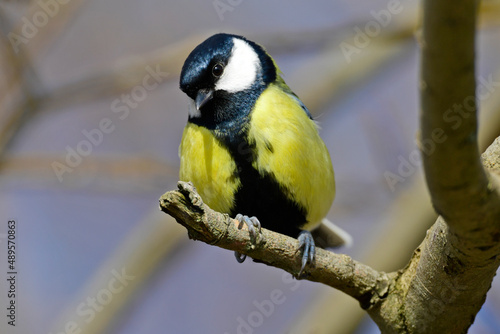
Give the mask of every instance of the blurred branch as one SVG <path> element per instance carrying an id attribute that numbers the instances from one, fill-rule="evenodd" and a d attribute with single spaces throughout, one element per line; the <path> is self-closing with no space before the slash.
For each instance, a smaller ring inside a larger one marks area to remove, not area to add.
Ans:
<path id="1" fill-rule="evenodd" d="M 208 32 L 191 36 L 179 42 L 143 55 L 129 56 L 117 61 L 116 66 L 110 70 L 88 76 L 63 85 L 50 92 L 38 92 L 36 101 L 48 109 L 52 110 L 116 95 L 129 90 L 139 83 L 144 76 L 144 67 L 149 66 L 160 66 L 161 70 L 170 74 L 169 80 L 177 78 L 183 61 L 194 45 L 212 32 Z M 315 85 L 297 86 L 297 91 L 313 112 L 318 110 L 333 98 L 324 92 L 337 91 L 336 96 L 342 96 L 343 92 L 357 82 L 361 82 L 371 71 L 377 69 L 382 62 L 397 54 L 396 50 L 403 49 L 399 42 L 411 38 L 416 22 L 414 18 L 408 19 L 414 14 L 396 18 L 396 24 L 391 25 L 391 29 L 385 29 L 372 45 L 365 50 L 359 62 L 355 62 L 352 66 L 336 66 L 334 72 L 328 71 L 326 76 L 320 75 Z M 276 50 L 286 50 L 300 48 L 312 44 L 319 47 L 333 43 L 335 50 L 328 48 L 320 53 L 319 60 L 312 62 L 314 64 L 321 63 L 322 74 L 326 68 L 320 59 L 331 59 L 333 51 L 341 63 L 344 59 L 340 55 L 338 45 L 332 42 L 340 40 L 339 36 L 347 36 L 347 32 L 352 32 L 353 27 L 350 25 L 345 27 L 335 27 L 309 33 L 302 33 L 296 34 L 291 38 L 278 34 L 268 34 L 255 37 L 262 44 L 269 45 Z M 55 37 L 57 31 L 62 32 L 67 25 L 82 6 L 83 1 L 75 1 L 60 7 L 60 12 L 50 22 L 28 45 L 30 50 L 36 50 L 40 51 L 49 44 L 47 39 Z M 302 77 L 304 71 L 311 71 L 307 65 L 294 76 Z M 16 27 L 15 32 L 19 32 L 20 27 Z M 353 75 L 353 69 L 359 75 Z M 332 40 L 332 33 L 336 37 Z"/>
<path id="2" fill-rule="evenodd" d="M 343 97 L 365 82 L 367 78 L 381 70 L 383 66 L 395 58 L 407 55 L 414 45 L 413 38 L 416 27 L 416 12 L 408 8 L 405 13 L 389 26 L 383 29 L 380 34 L 366 41 L 366 45 L 362 46 L 354 41 L 360 37 L 354 33 L 356 28 L 362 27 L 367 23 L 351 24 L 331 33 L 336 38 L 331 38 L 321 52 L 309 59 L 290 76 L 285 76 L 285 80 L 293 83 L 294 90 L 308 107 L 315 116 L 319 114 L 323 108 Z M 347 43 L 353 47 L 356 52 L 344 54 L 342 47 L 343 43 Z M 306 80 L 302 78 L 314 78 L 314 80 Z"/>
<path id="3" fill-rule="evenodd" d="M 176 180 L 178 176 L 178 165 L 153 157 L 155 156 L 141 155 L 125 156 L 108 154 L 104 155 L 93 154 L 84 158 L 80 164 L 63 175 L 64 183 L 59 181 L 51 165 L 56 161 L 65 164 L 65 156 L 48 154 L 44 155 L 37 155 L 7 155 L 4 160 L 0 162 L 0 168 L 2 172 L 0 178 L 1 185 L 13 184 L 18 189 L 24 186 L 31 188 L 45 187 L 49 186 L 67 189 L 87 189 L 91 186 L 93 190 L 102 191 L 123 192 L 128 194 L 154 190 L 158 191 L 167 187 L 166 180 Z"/>
<path id="4" fill-rule="evenodd" d="M 8 19 L 4 12 L 0 7 L 0 21 L 3 34 L 0 37 L 1 48 L 6 56 L 7 61 L 3 66 L 9 67 L 8 73 L 12 73 L 7 81 L 8 87 L 4 95 L 0 95 L 0 113 L 3 117 L 0 121 L 0 160 L 3 156 L 7 148 L 22 128 L 40 108 L 43 97 L 43 85 L 38 77 L 30 59 L 31 55 L 40 57 L 43 50 L 50 46 L 50 40 L 55 38 L 59 34 L 65 31 L 64 27 L 70 22 L 73 16 L 85 1 L 79 0 L 74 0 L 62 6 L 56 0 L 54 10 L 54 14 L 43 28 L 37 31 L 35 36 L 31 38 L 23 37 L 23 29 L 25 22 L 20 23 L 11 31 L 7 25 Z M 37 4 L 29 7 L 27 17 L 32 18 L 35 13 L 41 11 Z M 12 36 L 22 37 L 25 42 L 14 46 Z"/>
<path id="5" fill-rule="evenodd" d="M 70 26 L 76 19 L 77 14 L 88 1 L 82 0 L 72 0 L 62 4 L 57 1 L 53 2 L 53 7 L 47 4 L 46 7 L 51 9 L 45 9 L 45 11 L 52 11 L 53 14 L 48 21 L 43 27 L 43 29 L 39 29 L 34 37 L 29 39 L 29 42 L 20 48 L 32 56 L 36 55 L 39 59 L 51 48 L 48 48 L 58 41 L 60 36 L 68 31 Z M 39 13 L 41 9 L 38 4 L 32 3 L 28 8 L 28 10 L 24 16 L 28 18 L 33 18 L 38 11 Z M 19 22 L 12 32 L 18 35 L 22 36 L 22 30 L 25 23 L 23 22 Z"/>
<path id="6" fill-rule="evenodd" d="M 3 135 L 0 139 L 0 154 L 21 127 L 42 105 L 51 109 L 64 107 L 118 94 L 134 87 L 143 78 L 145 65 L 159 65 L 162 70 L 171 74 L 170 79 L 176 78 L 186 56 L 194 46 L 211 32 L 193 35 L 186 39 L 150 53 L 134 57 L 127 57 L 117 62 L 117 66 L 108 72 L 95 74 L 64 85 L 50 92 L 44 92 L 40 83 L 34 78 L 23 80 L 28 84 L 33 80 L 34 91 L 17 99 L 17 102 L 9 107 L 10 113 L 3 110 L 2 114 L 11 114 L 11 119 L 2 123 Z M 328 73 L 327 79 L 321 80 L 322 76 L 316 81 L 317 85 L 298 86 L 298 91 L 311 110 L 318 110 L 333 98 L 328 94 L 319 94 L 317 92 L 336 91 L 338 96 L 355 82 L 360 82 L 372 69 L 376 69 L 382 61 L 395 54 L 387 45 L 395 47 L 399 44 L 393 42 L 404 40 L 410 37 L 415 26 L 414 10 L 411 8 L 410 14 L 396 17 L 396 23 L 383 31 L 375 46 L 370 46 L 366 51 L 363 58 L 369 60 L 356 63 L 355 67 L 336 66 L 340 73 Z M 57 36 L 65 31 L 85 2 L 80 0 L 75 0 L 58 7 L 57 15 L 51 18 L 46 26 L 37 33 L 36 38 L 30 39 L 26 47 L 21 47 L 14 64 L 21 64 L 15 68 L 29 68 L 29 61 L 22 54 L 24 48 L 30 54 L 39 56 L 56 40 Z M 282 34 L 267 34 L 256 37 L 262 44 L 269 45 L 274 49 L 288 50 L 313 44 L 317 46 L 333 43 L 332 33 L 336 41 L 354 28 L 352 24 L 344 27 L 334 27 L 312 32 L 294 34 L 293 38 L 288 38 Z M 483 2 L 484 12 L 495 19 L 498 15 L 498 6 L 496 2 Z M 12 99 L 18 89 L 16 82 L 20 82 L 24 75 L 16 75 L 17 79 L 11 80 L 11 92 L 5 95 Z M 332 56 L 328 49 L 320 54 L 320 60 Z M 11 32 L 21 34 L 22 25 L 20 22 Z M 31 6 L 27 16 L 31 17 L 34 11 L 40 10 L 37 6 Z M 295 75 L 301 77 L 304 71 L 310 70 L 307 65 Z M 360 75 L 352 75 L 352 70 L 357 68 Z M 496 21 L 491 19 L 484 19 L 485 22 Z M 7 44 L 5 50 L 12 50 Z M 325 67 L 321 66 L 323 73 Z M 3 109 L 5 105 L 0 103 Z"/>
<path id="7" fill-rule="evenodd" d="M 500 1 L 496 0 L 484 0 L 480 2 L 478 21 L 481 27 L 487 28 L 500 25 Z"/>
<path id="8" fill-rule="evenodd" d="M 23 126 L 39 108 L 39 101 L 36 96 L 35 90 L 33 87 L 38 80 L 28 64 L 28 61 L 24 61 L 22 58 L 10 57 L 15 72 L 10 76 L 11 83 L 7 89 L 8 93 L 0 99 L 0 115 L 2 116 L 0 121 L 0 161 L 16 134 L 20 131 Z"/>
<path id="9" fill-rule="evenodd" d="M 396 58 L 408 54 L 412 47 L 411 34 L 394 40 L 377 40 L 361 51 L 360 55 L 348 63 L 345 57 L 337 45 L 329 47 L 308 61 L 289 76 L 285 76 L 287 82 L 292 83 L 295 91 L 309 108 L 314 117 L 318 116 L 324 108 L 337 101 L 363 83 L 372 75 L 380 71 L 383 66 Z M 315 80 L 302 80 L 307 77 Z"/>
<path id="10" fill-rule="evenodd" d="M 112 333 L 112 328 L 123 309 L 132 303 L 138 291 L 147 287 L 154 273 L 167 263 L 166 259 L 186 240 L 184 236 L 184 229 L 174 222 L 170 217 L 166 217 L 156 210 L 145 216 L 114 251 L 101 265 L 87 282 L 86 286 L 74 297 L 72 302 L 64 308 L 64 312 L 59 317 L 52 327 L 54 333 L 66 332 L 70 324 L 81 334 Z M 117 276 L 121 276 L 120 290 L 116 291 L 112 289 L 113 294 L 106 306 L 94 314 L 94 319 L 90 321 L 77 310 L 92 297 L 98 296 L 103 290 L 109 291 L 110 282 Z"/>
<path id="11" fill-rule="evenodd" d="M 295 276 L 300 271 L 302 255 L 298 251 L 298 240 L 263 228 L 255 243 L 250 240 L 247 228 L 238 229 L 239 222 L 225 215 L 214 211 L 204 204 L 191 183 L 179 181 L 178 186 L 179 190 L 168 192 L 161 197 L 160 202 L 161 210 L 171 215 L 188 230 L 188 234 L 190 238 L 223 248 L 240 252 L 262 262 L 285 270 Z M 390 280 L 390 275 L 376 271 L 367 266 L 357 262 L 346 255 L 335 254 L 321 249 L 316 249 L 315 266 L 306 268 L 307 279 L 325 284 L 340 290 L 358 300 L 364 308 L 370 307 L 386 294 Z"/>
<path id="12" fill-rule="evenodd" d="M 145 74 L 145 66 L 159 67 L 164 72 L 169 72 L 169 77 L 164 81 L 177 80 L 184 60 L 195 45 L 212 33 L 208 33 L 194 34 L 178 42 L 145 54 L 133 56 L 127 56 L 117 61 L 112 69 L 90 75 L 85 78 L 80 78 L 72 82 L 67 83 L 47 94 L 43 98 L 44 102 L 50 109 L 67 107 L 71 105 L 84 103 L 116 95 L 129 90 L 141 82 Z M 263 44 L 262 39 L 274 48 L 279 50 L 301 47 L 311 42 L 304 38 L 310 35 L 306 34 L 302 38 L 295 36 L 293 40 L 288 40 L 282 36 L 274 35 L 271 41 L 269 36 L 262 36 L 256 39 Z M 366 51 L 366 58 L 370 60 L 371 68 L 376 68 L 379 64 L 378 59 L 387 59 L 387 55 L 395 55 L 394 49 L 401 49 L 392 41 L 394 48 L 388 49 L 386 43 Z M 333 84 L 339 86 L 339 82 L 349 84 L 356 82 L 366 76 L 367 71 L 360 76 L 354 76 L 347 80 L 346 71 L 344 70 L 337 74 L 329 72 L 329 81 L 332 75 L 335 79 Z M 312 104 L 311 110 L 316 110 L 316 101 L 325 101 L 325 94 L 319 94 L 317 89 L 311 89 L 303 93 L 304 100 Z M 332 51 L 341 57 L 340 61 L 345 61 L 337 47 L 333 48 L 327 48 L 320 53 L 321 59 L 330 59 Z M 316 33 L 315 46 L 320 47 L 332 41 L 320 33 Z M 321 76 L 312 88 L 325 87 L 331 87 L 325 84 Z M 325 93 L 326 89 L 320 89 L 319 93 Z M 330 100 L 331 96 L 326 93 L 326 99 Z M 303 71 L 310 71 L 306 66 Z M 326 30 L 330 35 L 332 30 Z M 303 76 L 300 72 L 297 76 Z M 298 91 L 302 90 L 299 85 Z"/>
<path id="13" fill-rule="evenodd" d="M 187 38 L 175 43 L 145 54 L 133 56 L 127 56 L 116 61 L 115 65 L 111 69 L 102 71 L 60 86 L 45 96 L 44 101 L 51 109 L 67 107 L 76 104 L 81 104 L 116 95 L 129 90 L 136 86 L 141 84 L 146 74 L 146 67 L 150 66 L 153 69 L 169 74 L 162 83 L 178 78 L 184 60 L 195 45 L 203 38 L 199 35 L 192 35 Z"/>
<path id="14" fill-rule="evenodd" d="M 500 94 L 492 92 L 488 97 L 481 102 L 481 111 L 479 114 L 479 125 L 478 142 L 480 151 L 483 152 L 500 134 Z M 494 81 L 500 81 L 500 65 L 491 76 Z"/>
<path id="15" fill-rule="evenodd" d="M 37 97 L 36 97 L 41 86 L 40 82 L 29 57 L 22 49 L 16 53 L 5 36 L 0 33 L 0 43 L 5 59 L 3 73 L 7 75 L 5 93 L 0 96 L 0 160 L 2 159 L 8 146 L 22 127 L 29 119 L 31 114 L 38 110 L 39 105 Z M 0 7 L 0 20 L 2 33 L 8 30 L 7 23 L 8 21 L 5 12 Z"/>

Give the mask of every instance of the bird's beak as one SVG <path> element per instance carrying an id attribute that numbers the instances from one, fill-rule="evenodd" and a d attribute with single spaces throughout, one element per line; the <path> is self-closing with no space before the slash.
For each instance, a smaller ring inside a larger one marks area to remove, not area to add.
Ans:
<path id="1" fill-rule="evenodd" d="M 209 101 L 213 98 L 213 95 L 214 91 L 210 89 L 202 89 L 198 91 L 195 101 L 196 108 L 198 111 L 202 107 Z"/>

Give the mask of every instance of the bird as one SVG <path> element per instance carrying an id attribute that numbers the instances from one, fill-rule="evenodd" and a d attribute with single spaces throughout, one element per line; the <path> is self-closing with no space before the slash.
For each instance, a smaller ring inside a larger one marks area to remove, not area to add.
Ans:
<path id="1" fill-rule="evenodd" d="M 228 214 L 239 222 L 239 228 L 246 224 L 252 241 L 256 241 L 262 227 L 299 239 L 298 251 L 302 251 L 300 275 L 308 264 L 313 263 L 317 246 L 324 247 L 334 247 L 351 243 L 351 238 L 348 233 L 325 218 L 329 211 L 335 196 L 335 185 L 334 172 L 329 152 L 318 131 L 318 124 L 304 104 L 283 80 L 280 69 L 264 47 L 237 34 L 218 33 L 208 38 L 193 49 L 184 62 L 180 76 L 180 90 L 188 96 L 188 120 L 183 132 L 179 149 L 180 167 L 179 180 L 192 182 L 205 203 L 214 210 Z M 245 256 L 234 252 L 239 263 L 245 261 Z"/>

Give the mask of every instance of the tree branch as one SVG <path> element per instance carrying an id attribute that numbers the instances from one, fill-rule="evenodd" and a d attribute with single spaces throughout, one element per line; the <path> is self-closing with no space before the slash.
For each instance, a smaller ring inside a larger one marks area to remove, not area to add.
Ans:
<path id="1" fill-rule="evenodd" d="M 499 160 L 491 152 L 499 152 L 500 140 L 496 140 L 483 157 L 485 166 L 497 169 L 491 172 L 484 168 L 480 158 L 477 141 L 477 115 L 474 52 L 475 44 L 476 0 L 460 0 L 453 2 L 442 0 L 425 0 L 422 48 L 421 93 L 421 146 L 427 182 L 435 209 L 441 215 L 429 231 L 424 241 L 417 249 L 409 264 L 397 279 L 386 300 L 368 312 L 384 332 L 427 333 L 465 333 L 484 302 L 494 276 L 500 264 L 500 188 L 497 175 L 499 165 L 492 162 Z"/>
<path id="2" fill-rule="evenodd" d="M 474 0 L 461 0 L 452 2 L 426 0 L 424 4 L 424 17 L 422 46 L 421 86 L 421 121 L 423 161 L 427 182 L 435 209 L 458 232 L 466 234 L 478 227 L 471 223 L 477 221 L 477 212 L 485 210 L 489 203 L 495 203 L 498 209 L 498 193 L 490 191 L 488 178 L 481 164 L 477 140 L 477 114 L 475 68 L 475 34 L 477 7 L 478 2 Z M 490 221 L 484 220 L 477 223 L 484 227 L 490 225 Z"/>
<path id="3" fill-rule="evenodd" d="M 261 233 L 254 244 L 250 239 L 246 225 L 240 231 L 238 228 L 239 222 L 226 215 L 214 211 L 205 204 L 191 183 L 179 181 L 178 186 L 179 190 L 167 192 L 160 199 L 160 207 L 162 211 L 171 215 L 182 225 L 187 228 L 189 237 L 213 245 L 245 254 L 260 262 L 283 269 L 295 276 L 301 269 L 301 253 L 297 251 L 298 247 L 298 240 L 263 228 Z M 318 248 L 313 266 L 308 266 L 303 277 L 311 281 L 319 282 L 340 290 L 358 300 L 363 308 L 368 308 L 378 303 L 380 298 L 384 297 L 389 289 L 389 285 L 395 275 L 377 271 L 352 259 L 348 255 L 337 254 Z"/>
<path id="4" fill-rule="evenodd" d="M 422 142 L 423 158 L 425 173 L 433 204 L 436 210 L 446 221 L 450 245 L 454 249 L 460 262 L 484 266 L 490 264 L 500 251 L 500 188 L 494 177 L 482 165 L 478 148 L 477 131 L 477 114 L 475 68 L 475 32 L 477 8 L 478 1 L 472 0 L 447 1 L 426 0 L 424 4 L 424 14 L 421 79 L 421 130 L 424 141 L 430 142 L 434 139 L 432 152 L 427 152 Z M 498 84 L 492 81 L 491 87 L 481 87 L 480 91 L 495 89 Z M 436 133 L 441 133 L 440 140 L 436 140 Z"/>

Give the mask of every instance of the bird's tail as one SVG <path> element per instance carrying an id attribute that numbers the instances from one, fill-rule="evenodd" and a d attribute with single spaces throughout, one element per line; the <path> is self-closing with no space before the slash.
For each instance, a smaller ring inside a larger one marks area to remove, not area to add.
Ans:
<path id="1" fill-rule="evenodd" d="M 317 246 L 323 248 L 327 248 L 343 246 L 350 246 L 352 243 L 352 238 L 349 233 L 334 224 L 330 221 L 328 219 L 324 218 L 319 226 L 311 232 Z"/>

